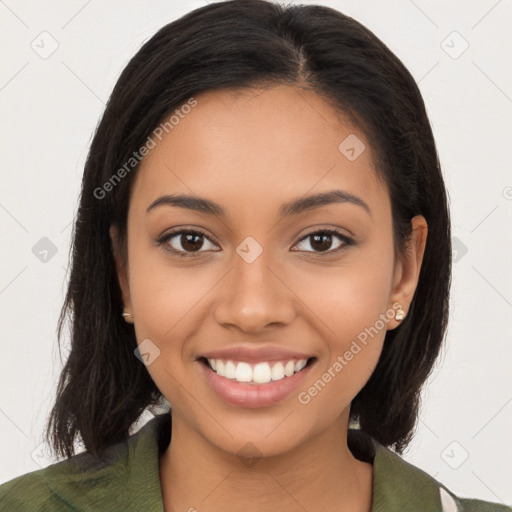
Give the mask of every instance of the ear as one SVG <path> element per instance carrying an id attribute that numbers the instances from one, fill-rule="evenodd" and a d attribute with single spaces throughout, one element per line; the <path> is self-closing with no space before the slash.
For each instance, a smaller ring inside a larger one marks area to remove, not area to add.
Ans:
<path id="1" fill-rule="evenodd" d="M 407 314 L 417 286 L 422 263 L 425 249 L 428 230 L 427 222 L 423 216 L 419 215 L 411 219 L 412 228 L 412 232 L 404 254 L 397 260 L 393 280 L 393 286 L 390 298 L 390 303 L 395 311 L 398 309 L 396 304 L 399 304 L 407 316 Z M 398 326 L 400 322 L 393 319 L 388 324 L 390 330 Z"/>
<path id="2" fill-rule="evenodd" d="M 129 287 L 128 273 L 122 257 L 122 250 L 119 241 L 118 230 L 113 224 L 109 231 L 114 259 L 116 266 L 116 271 L 120 288 L 122 292 L 123 302 L 126 312 L 132 314 L 132 310 Z"/>

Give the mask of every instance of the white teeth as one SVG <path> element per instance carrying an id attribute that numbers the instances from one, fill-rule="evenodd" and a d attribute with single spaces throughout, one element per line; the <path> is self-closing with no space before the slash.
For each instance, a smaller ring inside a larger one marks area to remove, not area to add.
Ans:
<path id="1" fill-rule="evenodd" d="M 280 362 L 277 363 L 273 365 L 271 372 L 271 377 L 273 381 L 282 379 L 285 376 L 284 371 L 284 365 Z"/>
<path id="2" fill-rule="evenodd" d="M 303 369 L 307 363 L 306 359 L 296 361 L 292 360 L 285 362 L 278 362 L 274 363 L 264 362 L 258 363 L 253 366 L 245 362 L 237 362 L 230 360 L 225 361 L 218 359 L 208 359 L 211 368 L 220 376 L 240 382 L 256 384 L 263 384 L 289 377 Z"/>
<path id="3" fill-rule="evenodd" d="M 240 382 L 250 382 L 252 379 L 252 371 L 251 366 L 247 363 L 243 362 L 239 362 L 236 368 L 235 379 L 236 380 Z"/>
<path id="4" fill-rule="evenodd" d="M 227 361 L 224 367 L 224 375 L 225 377 L 230 379 L 234 379 L 236 375 L 236 368 L 235 364 L 231 361 Z"/>
<path id="5" fill-rule="evenodd" d="M 252 379 L 253 381 L 259 384 L 267 383 L 271 381 L 271 369 L 269 363 L 265 362 L 256 364 L 253 370 L 253 374 Z"/>
<path id="6" fill-rule="evenodd" d="M 284 372 L 285 376 L 289 377 L 289 376 L 293 375 L 293 374 L 295 370 L 295 365 L 293 361 L 289 361 L 285 366 L 284 368 Z"/>
<path id="7" fill-rule="evenodd" d="M 306 364 L 306 361 L 304 360 L 299 360 L 295 365 L 295 372 L 297 372 L 304 368 Z"/>

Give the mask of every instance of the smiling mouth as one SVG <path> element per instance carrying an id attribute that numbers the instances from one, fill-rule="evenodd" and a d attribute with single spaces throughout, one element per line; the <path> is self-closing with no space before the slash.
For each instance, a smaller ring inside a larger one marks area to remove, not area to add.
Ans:
<path id="1" fill-rule="evenodd" d="M 243 361 L 238 361 L 226 359 L 208 359 L 201 356 L 198 360 L 219 376 L 241 383 L 248 384 L 260 385 L 282 380 L 302 371 L 306 367 L 310 366 L 316 361 L 316 357 L 311 357 L 307 359 L 295 359 L 266 362 L 260 362 L 253 364 Z"/>

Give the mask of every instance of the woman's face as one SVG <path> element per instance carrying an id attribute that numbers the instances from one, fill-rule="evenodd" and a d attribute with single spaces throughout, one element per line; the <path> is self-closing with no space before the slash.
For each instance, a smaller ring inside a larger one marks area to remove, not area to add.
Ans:
<path id="1" fill-rule="evenodd" d="M 213 91 L 196 96 L 197 105 L 179 119 L 146 156 L 136 177 L 128 213 L 128 269 L 117 266 L 126 309 L 133 314 L 135 333 L 152 379 L 173 407 L 173 421 L 226 452 L 237 453 L 243 448 L 265 456 L 282 453 L 329 429 L 346 429 L 350 403 L 371 375 L 379 359 L 386 331 L 399 325 L 394 316 L 398 302 L 406 312 L 416 287 L 426 234 L 424 219 L 416 216 L 411 254 L 403 261 L 394 258 L 390 197 L 372 167 L 372 149 L 367 138 L 317 94 L 287 85 L 265 90 Z M 173 204 L 168 198 L 189 197 Z M 309 362 L 302 370 L 300 360 Z"/>

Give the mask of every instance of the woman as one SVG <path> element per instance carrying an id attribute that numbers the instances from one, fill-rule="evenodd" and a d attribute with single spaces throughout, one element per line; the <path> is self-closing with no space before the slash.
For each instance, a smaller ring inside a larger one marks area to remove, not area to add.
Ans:
<path id="1" fill-rule="evenodd" d="M 490 511 L 511 510 L 506 506 L 460 497 L 400 457 L 412 436 L 417 417 L 420 392 L 440 350 L 447 324 L 451 261 L 450 228 L 446 194 L 432 134 L 419 89 L 402 63 L 368 29 L 337 11 L 321 6 L 281 6 L 260 0 L 239 0 L 209 4 L 162 28 L 132 59 L 118 80 L 92 143 L 85 169 L 74 235 L 71 277 L 59 324 L 59 337 L 66 313 L 72 313 L 72 344 L 48 427 L 48 438 L 64 460 L 0 486 L 1 510 L 199 510 Z M 144 410 L 166 400 L 172 405 L 131 436 L 131 429 Z"/>

